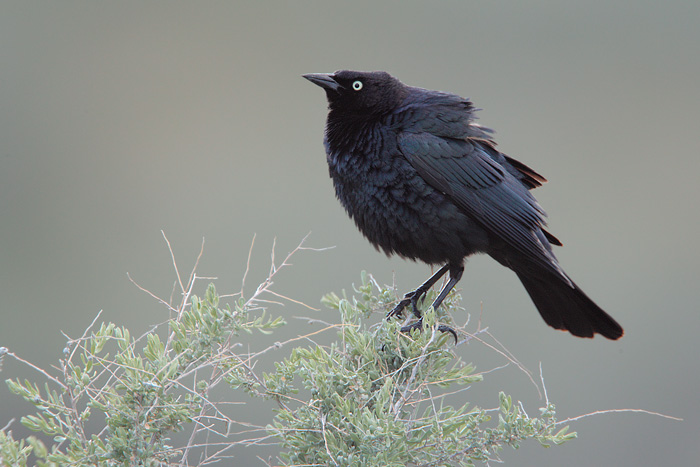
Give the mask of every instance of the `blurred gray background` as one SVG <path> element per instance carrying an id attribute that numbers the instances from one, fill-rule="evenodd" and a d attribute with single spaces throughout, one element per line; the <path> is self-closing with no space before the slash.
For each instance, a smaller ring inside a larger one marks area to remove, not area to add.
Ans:
<path id="1" fill-rule="evenodd" d="M 299 75 L 345 68 L 389 71 L 408 84 L 453 92 L 473 99 L 480 112 L 480 123 L 494 129 L 501 150 L 533 167 L 551 181 L 535 193 L 550 216 L 550 228 L 566 245 L 556 252 L 568 273 L 626 328 L 621 342 L 577 339 L 545 326 L 514 274 L 485 257 L 469 261 L 460 286 L 464 307 L 477 317 L 483 305 L 483 323 L 535 374 L 541 361 L 548 391 L 562 419 L 601 409 L 642 408 L 685 418 L 682 422 L 629 413 L 589 417 L 572 425 L 580 439 L 546 451 L 535 443 L 501 453 L 507 465 L 696 465 L 700 454 L 698 335 L 700 325 L 698 280 L 700 69 L 700 2 L 693 0 L 648 1 L 352 2 L 42 2 L 2 0 L 0 12 L 0 345 L 43 367 L 56 363 L 66 342 L 60 331 L 77 338 L 100 309 L 103 320 L 128 325 L 135 335 L 167 317 L 163 308 L 129 282 L 127 275 L 167 299 L 175 277 L 161 228 L 171 241 L 182 273 L 190 271 L 204 236 L 206 244 L 198 274 L 216 276 L 220 292 L 238 292 L 253 234 L 257 234 L 248 291 L 266 275 L 273 238 L 281 258 L 309 232 L 308 246 L 336 248 L 323 252 L 301 252 L 276 281 L 277 291 L 318 307 L 323 293 L 350 288 L 364 268 L 385 284 L 395 279 L 402 293 L 416 286 L 431 272 L 428 266 L 383 257 L 362 238 L 334 198 L 321 141 L 326 112 L 325 95 Z M 499 389 L 520 398 L 532 416 L 542 404 L 534 387 L 520 371 L 510 368 L 492 374 L 464 395 L 477 405 L 492 407 Z M 0 426 L 33 408 L 9 393 L 5 385 L 0 385 Z M 302 315 L 335 322 L 338 318 L 325 308 L 315 313 L 290 304 L 279 310 L 301 332 L 311 329 L 292 317 Z M 8 358 L 0 376 L 42 378 Z M 254 448 L 235 450 L 240 465 L 256 465 Z M 472 345 L 457 349 L 462 359 L 480 364 Z M 15 434 L 28 434 L 15 422 Z M 505 363 L 492 355 L 493 365 Z"/>

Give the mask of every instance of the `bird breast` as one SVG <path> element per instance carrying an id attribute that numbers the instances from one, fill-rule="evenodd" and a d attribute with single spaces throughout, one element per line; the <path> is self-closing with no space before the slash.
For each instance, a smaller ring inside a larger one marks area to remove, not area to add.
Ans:
<path id="1" fill-rule="evenodd" d="M 467 255 L 484 248 L 487 241 L 484 232 L 469 219 L 443 194 L 432 188 L 418 173 L 404 156 L 399 152 L 395 136 L 372 132 L 360 137 L 355 136 L 348 139 L 357 143 L 347 146 L 336 144 L 338 140 L 327 139 L 326 144 L 329 173 L 332 179 L 337 197 L 364 236 L 378 249 L 384 251 L 388 255 L 395 254 L 412 259 L 419 259 L 430 264 L 444 263 L 448 259 L 458 262 Z"/>

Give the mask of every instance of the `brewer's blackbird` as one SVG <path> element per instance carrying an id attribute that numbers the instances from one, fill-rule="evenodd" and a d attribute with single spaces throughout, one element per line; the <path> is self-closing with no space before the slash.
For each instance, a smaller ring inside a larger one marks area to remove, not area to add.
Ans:
<path id="1" fill-rule="evenodd" d="M 550 244 L 561 245 L 560 241 L 544 229 L 546 214 L 529 191 L 547 180 L 534 170 L 500 152 L 491 136 L 492 131 L 475 123 L 474 108 L 470 100 L 452 94 L 408 86 L 385 72 L 364 72 L 343 70 L 330 74 L 308 74 L 303 77 L 325 90 L 329 106 L 324 142 L 330 174 L 338 198 L 361 232 L 378 250 L 442 267 L 420 287 L 406 295 L 387 316 L 399 316 L 409 304 L 418 321 L 401 329 L 405 331 L 423 326 L 418 302 L 435 283 L 449 271 L 449 278 L 432 305 L 436 310 L 462 276 L 465 258 L 476 253 L 485 253 L 517 274 L 546 323 L 580 337 L 591 337 L 598 333 L 610 339 L 618 339 L 624 334 L 621 326 L 584 294 L 560 267 Z M 454 332 L 444 326 L 440 330 Z"/>

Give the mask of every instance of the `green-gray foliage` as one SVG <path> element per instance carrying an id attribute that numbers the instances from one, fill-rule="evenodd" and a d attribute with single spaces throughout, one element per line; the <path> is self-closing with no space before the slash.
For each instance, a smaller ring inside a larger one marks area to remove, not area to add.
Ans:
<path id="1" fill-rule="evenodd" d="M 169 436 L 201 418 L 210 404 L 206 399 L 208 389 L 217 377 L 242 366 L 241 355 L 224 351 L 243 334 L 248 334 L 255 330 L 269 332 L 285 323 L 281 318 L 267 319 L 263 310 L 258 316 L 251 316 L 252 307 L 240 298 L 233 306 L 219 307 L 219 297 L 211 283 L 202 299 L 192 296 L 189 306 L 167 323 L 171 332 L 163 343 L 157 329 L 144 335 L 140 340 L 132 338 L 128 329 L 104 323 L 86 338 L 70 341 L 61 364 L 62 374 L 50 380 L 58 387 L 53 389 L 48 382 L 41 388 L 31 381 L 6 380 L 10 390 L 36 405 L 37 413 L 23 417 L 22 422 L 28 428 L 52 437 L 55 443 L 48 449 L 36 438 L 30 438 L 25 442 L 13 442 L 3 431 L 2 458 L 5 465 L 27 465 L 26 456 L 33 448 L 39 465 L 164 465 L 187 449 L 168 446 Z M 88 425 L 96 419 L 101 421 L 102 429 L 90 434 Z M 206 379 L 195 379 L 197 373 L 207 375 Z"/>
<path id="2" fill-rule="evenodd" d="M 338 342 L 326 347 L 295 348 L 290 357 L 279 363 L 275 373 L 266 375 L 267 386 L 276 388 L 280 396 L 288 396 L 289 404 L 279 411 L 272 429 L 282 438 L 284 451 L 281 457 L 287 465 L 439 466 L 446 465 L 472 465 L 473 460 L 486 460 L 506 444 L 517 448 L 521 441 L 533 438 L 545 445 L 558 444 L 576 435 L 562 430 L 555 432 L 554 406 L 550 404 L 543 410 L 539 419 L 529 418 L 513 405 L 510 397 L 499 393 L 498 424 L 488 424 L 492 417 L 488 412 L 466 403 L 456 408 L 446 403 L 442 395 L 454 385 L 463 386 L 482 381 L 471 364 L 465 364 L 454 354 L 451 335 L 436 332 L 433 309 L 424 312 L 425 330 L 408 336 L 398 333 L 399 323 L 385 321 L 368 329 L 362 318 L 377 306 L 383 307 L 391 291 L 377 287 L 373 291 L 372 282 L 363 274 L 363 284 L 358 289 L 361 300 L 341 298 L 334 294 L 324 296 L 324 303 L 340 312 L 342 325 Z M 293 395 L 302 390 L 309 391 L 309 400 L 295 404 Z M 451 295 L 443 307 L 448 310 L 454 307 L 455 296 Z M 291 384 L 289 379 L 292 374 L 299 383 Z"/>
<path id="3" fill-rule="evenodd" d="M 256 438 L 245 442 L 276 439 L 280 449 L 280 460 L 286 465 L 311 465 L 424 466 L 465 465 L 491 458 L 500 448 L 534 438 L 546 446 L 571 439 L 576 434 L 556 429 L 554 406 L 548 403 L 538 418 L 529 418 L 508 396 L 495 391 L 492 403 L 500 408 L 485 410 L 470 404 L 450 405 L 448 395 L 457 388 L 481 382 L 483 377 L 457 357 L 451 336 L 436 331 L 433 309 L 425 310 L 425 329 L 409 336 L 398 332 L 400 324 L 376 319 L 397 298 L 392 288 L 380 287 L 364 273 L 355 298 L 328 294 L 322 302 L 340 315 L 336 341 L 326 346 L 311 344 L 294 348 L 266 374 L 254 367 L 261 353 L 281 346 L 271 340 L 266 350 L 244 353 L 242 349 L 257 341 L 286 323 L 280 318 L 269 318 L 258 296 L 273 284 L 269 277 L 247 301 L 241 296 L 224 306 L 213 285 L 208 286 L 202 298 L 185 293 L 182 305 L 172 309 L 173 317 L 137 339 L 127 329 L 109 322 L 69 342 L 56 372 L 41 371 L 48 381 L 40 385 L 32 381 L 6 380 L 10 390 L 35 405 L 37 411 L 22 418 L 22 424 L 52 441 L 47 445 L 37 437 L 15 440 L 8 426 L 0 432 L 0 465 L 10 466 L 49 466 L 190 465 L 216 461 L 235 454 L 235 447 L 246 443 L 228 441 L 236 412 L 209 399 L 210 391 L 221 382 L 229 384 L 229 390 L 274 403 Z M 184 444 L 174 446 L 172 435 L 185 429 L 191 433 Z M 458 298 L 454 293 L 444 303 L 449 313 Z M 227 427 L 214 432 L 212 421 L 224 421 Z"/>

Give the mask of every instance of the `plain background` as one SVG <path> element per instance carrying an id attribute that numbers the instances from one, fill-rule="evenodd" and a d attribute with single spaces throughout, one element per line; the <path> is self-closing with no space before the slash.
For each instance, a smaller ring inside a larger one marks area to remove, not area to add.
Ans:
<path id="1" fill-rule="evenodd" d="M 642 465 L 695 465 L 700 457 L 698 334 L 700 328 L 698 272 L 700 110 L 700 3 L 695 0 L 646 1 L 352 2 L 44 2 L 0 1 L 0 344 L 43 367 L 56 363 L 66 342 L 60 331 L 77 338 L 100 309 L 103 320 L 131 326 L 133 335 L 166 318 L 165 310 L 128 281 L 126 273 L 153 292 L 168 298 L 175 278 L 161 228 L 172 242 L 181 270 L 189 272 L 204 236 L 207 245 L 198 273 L 216 277 L 220 292 L 238 291 L 253 234 L 257 234 L 249 286 L 265 278 L 274 237 L 281 257 L 311 231 L 307 245 L 334 250 L 301 253 L 277 280 L 277 291 L 318 307 L 323 293 L 350 288 L 364 268 L 405 293 L 429 275 L 429 266 L 383 257 L 362 238 L 334 198 L 321 141 L 326 112 L 324 93 L 299 75 L 340 69 L 387 70 L 408 84 L 469 96 L 480 109 L 480 123 L 495 130 L 500 150 L 533 167 L 551 181 L 535 193 L 550 216 L 550 230 L 566 244 L 556 252 L 566 270 L 586 292 L 623 324 L 627 335 L 618 342 L 578 339 L 546 327 L 514 275 L 486 257 L 469 260 L 460 286 L 464 307 L 475 317 L 483 307 L 482 322 L 534 373 L 542 363 L 548 391 L 562 419 L 601 409 L 642 408 L 684 418 L 682 423 L 643 414 L 614 414 L 587 418 L 573 425 L 580 439 L 548 450 L 534 443 L 501 453 L 507 465 L 637 466 Z M 464 396 L 484 408 L 497 405 L 493 397 L 501 389 L 521 400 L 532 416 L 543 403 L 524 374 L 511 367 L 491 374 Z M 11 395 L 0 385 L 0 425 L 31 410 L 31 406 Z M 337 322 L 330 310 L 311 312 L 292 304 L 278 310 L 301 332 L 310 329 L 292 317 L 302 315 Z M 1 379 L 38 375 L 5 358 Z M 256 465 L 254 448 L 234 451 L 239 465 Z M 457 353 L 480 366 L 469 345 Z M 16 422 L 14 434 L 26 433 Z"/>

